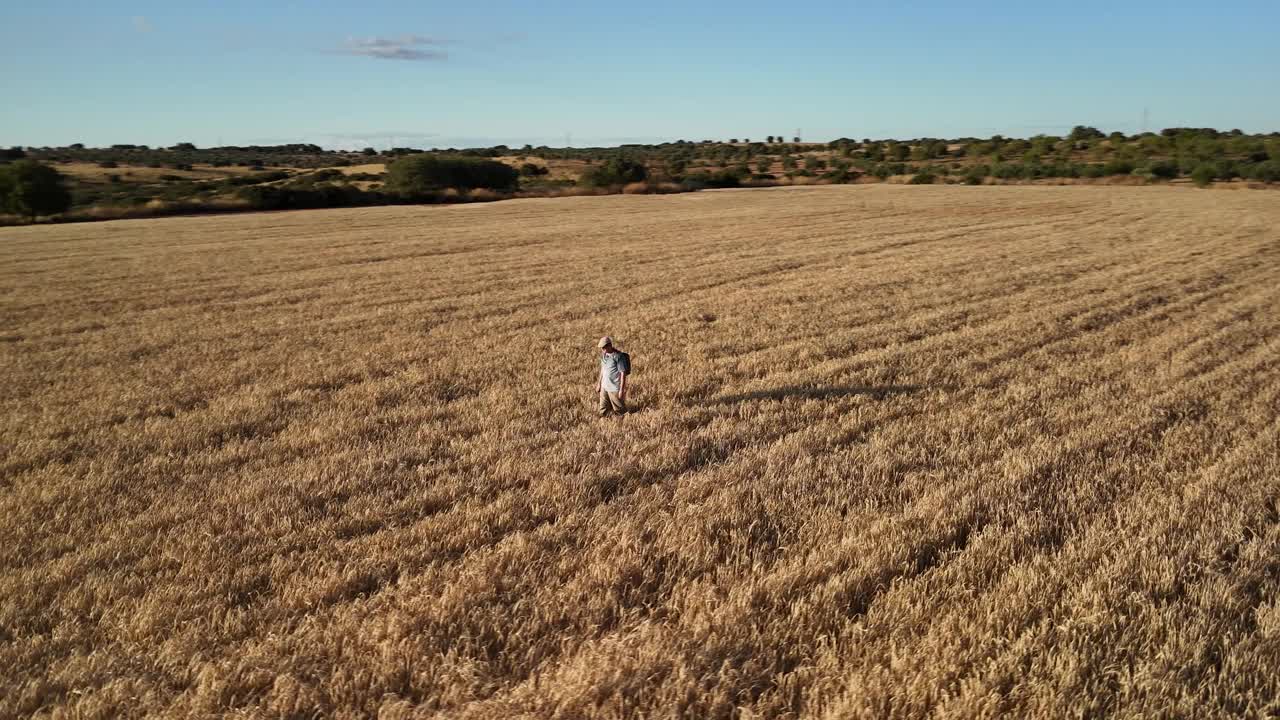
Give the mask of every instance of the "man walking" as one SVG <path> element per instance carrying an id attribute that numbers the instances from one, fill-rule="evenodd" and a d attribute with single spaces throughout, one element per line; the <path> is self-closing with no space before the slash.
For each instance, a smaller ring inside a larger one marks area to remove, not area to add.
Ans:
<path id="1" fill-rule="evenodd" d="M 596 385 L 596 390 L 599 396 L 598 414 L 604 418 L 611 411 L 620 415 L 626 412 L 625 402 L 627 377 L 631 370 L 629 355 L 615 348 L 611 337 L 606 336 L 599 339 L 598 346 L 602 353 L 599 373 Z"/>

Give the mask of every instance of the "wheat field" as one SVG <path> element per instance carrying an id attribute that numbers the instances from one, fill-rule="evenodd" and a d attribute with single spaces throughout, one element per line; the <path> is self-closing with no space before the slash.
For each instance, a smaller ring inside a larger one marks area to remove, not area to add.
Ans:
<path id="1" fill-rule="evenodd" d="M 0 230 L 3 473 L 0 477 L 0 717 L 678 718 L 1273 717 L 1280 715 L 1280 209 L 1275 193 L 1091 187 L 909 187 L 867 185 L 178 218 Z M 633 358 L 629 416 L 594 418 L 595 339 L 608 332 Z"/>

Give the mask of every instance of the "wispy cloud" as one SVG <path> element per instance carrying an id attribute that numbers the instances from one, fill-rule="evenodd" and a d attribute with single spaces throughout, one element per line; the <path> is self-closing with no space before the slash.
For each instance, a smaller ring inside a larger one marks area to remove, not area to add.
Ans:
<path id="1" fill-rule="evenodd" d="M 448 59 L 448 54 L 440 47 L 445 43 L 437 38 L 419 35 L 404 35 L 395 37 L 382 37 L 348 38 L 335 52 L 342 54 L 362 56 L 390 60 L 417 61 L 442 61 Z"/>
<path id="2" fill-rule="evenodd" d="M 131 18 L 131 23 L 135 31 L 141 33 L 147 33 L 151 32 L 153 28 L 147 18 L 143 16 L 135 16 Z"/>

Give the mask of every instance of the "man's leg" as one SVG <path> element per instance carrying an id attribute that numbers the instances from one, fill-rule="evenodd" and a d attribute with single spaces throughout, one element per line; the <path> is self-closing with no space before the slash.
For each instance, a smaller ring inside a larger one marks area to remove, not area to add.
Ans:
<path id="1" fill-rule="evenodd" d="M 611 403 L 609 395 L 606 391 L 602 390 L 599 392 L 598 407 L 598 413 L 602 418 L 608 414 Z"/>
<path id="2" fill-rule="evenodd" d="M 615 392 L 608 392 L 607 395 L 608 401 L 615 413 L 620 415 L 626 413 L 625 401 Z"/>

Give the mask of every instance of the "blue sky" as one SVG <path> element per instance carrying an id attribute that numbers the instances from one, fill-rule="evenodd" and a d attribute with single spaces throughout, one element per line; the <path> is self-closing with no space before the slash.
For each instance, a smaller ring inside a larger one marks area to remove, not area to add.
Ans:
<path id="1" fill-rule="evenodd" d="M 1252 132 L 1280 130 L 1280 1 L 1252 0 L 1223 3 L 1135 0 L 915 2 L 424 2 L 121 1 L 0 0 L 0 145 L 36 145 L 194 142 L 198 145 L 313 142 L 329 147 L 440 147 L 512 144 L 590 145 L 794 134 L 799 127 L 806 139 L 1059 134 L 1077 123 L 1135 132 L 1148 108 L 1150 127 L 1208 126 Z"/>

